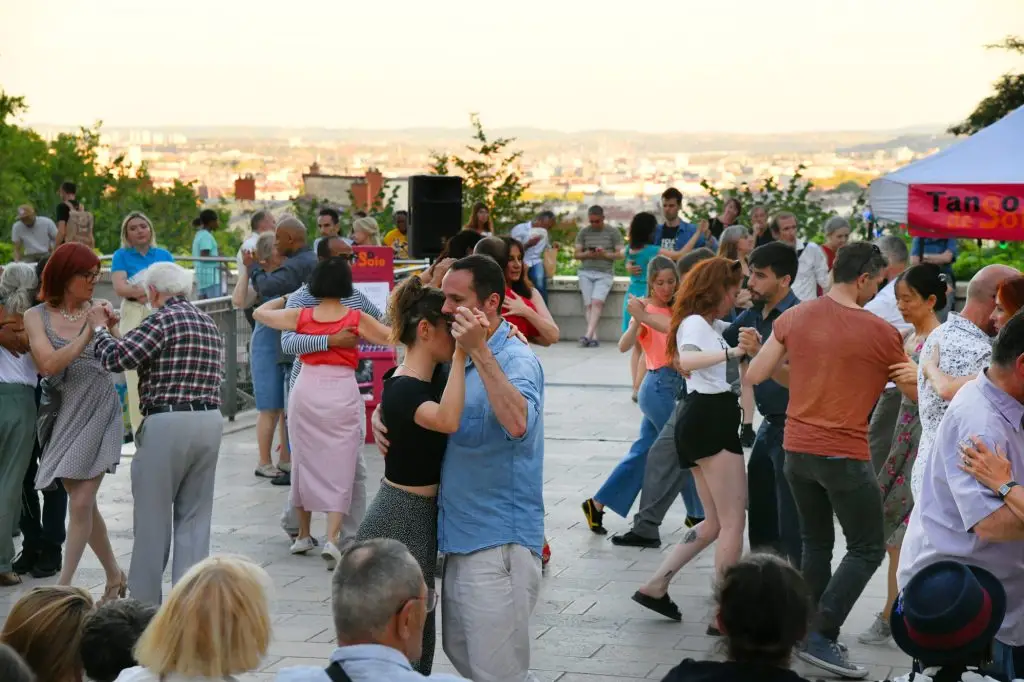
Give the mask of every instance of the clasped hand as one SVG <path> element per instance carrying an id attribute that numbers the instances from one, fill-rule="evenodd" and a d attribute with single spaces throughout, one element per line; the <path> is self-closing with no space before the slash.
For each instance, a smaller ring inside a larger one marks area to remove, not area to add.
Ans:
<path id="1" fill-rule="evenodd" d="M 486 314 L 475 308 L 471 310 L 465 307 L 458 307 L 453 317 L 451 327 L 452 336 L 460 347 L 468 353 L 479 349 L 486 344 L 488 330 L 490 325 Z"/>
<path id="2" fill-rule="evenodd" d="M 117 325 L 119 321 L 119 315 L 108 301 L 102 300 L 94 302 L 87 315 L 87 317 L 90 327 L 104 326 L 109 329 Z"/>

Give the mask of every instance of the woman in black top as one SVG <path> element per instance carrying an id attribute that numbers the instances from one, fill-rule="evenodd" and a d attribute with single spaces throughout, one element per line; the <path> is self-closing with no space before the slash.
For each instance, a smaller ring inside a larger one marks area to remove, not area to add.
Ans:
<path id="1" fill-rule="evenodd" d="M 456 345 L 450 333 L 446 316 L 441 313 L 445 298 L 440 290 L 427 287 L 416 277 L 411 277 L 391 295 L 389 318 L 393 343 L 406 346 L 405 359 L 384 383 L 381 407 L 382 417 L 388 428 L 390 442 L 380 489 L 368 509 L 357 535 L 357 539 L 390 538 L 403 542 L 419 563 L 429 590 L 421 659 L 413 665 L 421 674 L 430 675 L 435 645 L 434 582 L 437 554 L 437 492 L 448 435 L 458 430 L 464 404 L 466 355 Z M 450 361 L 450 372 L 444 365 Z"/>

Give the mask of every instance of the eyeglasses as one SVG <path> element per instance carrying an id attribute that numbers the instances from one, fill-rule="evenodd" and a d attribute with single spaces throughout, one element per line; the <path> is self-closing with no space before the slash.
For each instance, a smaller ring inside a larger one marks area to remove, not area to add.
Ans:
<path id="1" fill-rule="evenodd" d="M 428 614 L 435 610 L 437 601 L 436 597 L 436 593 L 434 589 L 428 589 L 425 597 L 413 597 L 403 602 L 396 611 L 396 613 L 400 613 L 409 602 L 420 600 L 424 601 L 425 610 Z"/>
<path id="2" fill-rule="evenodd" d="M 95 271 L 87 272 L 77 273 L 77 275 L 85 279 L 90 283 L 94 283 L 98 281 L 100 274 L 101 273 Z"/>

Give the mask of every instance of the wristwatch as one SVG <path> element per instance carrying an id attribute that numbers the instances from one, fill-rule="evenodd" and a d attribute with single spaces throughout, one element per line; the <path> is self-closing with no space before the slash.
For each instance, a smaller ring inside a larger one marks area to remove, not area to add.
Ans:
<path id="1" fill-rule="evenodd" d="M 1014 481 L 1010 481 L 1000 486 L 997 492 L 998 497 L 1003 501 L 1006 497 L 1014 487 L 1018 486 L 1018 483 Z"/>
<path id="2" fill-rule="evenodd" d="M 98 334 L 102 331 L 106 331 L 107 327 L 104 325 L 97 325 L 93 328 L 94 334 Z"/>

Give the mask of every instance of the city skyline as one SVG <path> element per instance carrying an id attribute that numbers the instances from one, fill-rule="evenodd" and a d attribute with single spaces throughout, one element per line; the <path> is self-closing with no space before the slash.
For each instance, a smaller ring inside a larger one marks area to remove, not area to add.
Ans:
<path id="1" fill-rule="evenodd" d="M 292 5 L 234 0 L 133 3 L 109 0 L 99 9 L 69 0 L 45 0 L 0 8 L 0 84 L 11 94 L 24 96 L 30 108 L 25 120 L 30 125 L 87 125 L 102 119 L 107 127 L 214 126 L 392 130 L 465 128 L 471 111 L 479 112 L 488 130 L 516 128 L 570 132 L 611 131 L 760 134 L 792 132 L 861 131 L 946 126 L 965 118 L 1003 72 L 1020 66 L 1021 57 L 983 48 L 1024 23 L 1024 4 L 1010 0 L 957 1 L 791 0 L 771 6 L 756 0 L 727 0 L 705 6 L 652 0 L 630 6 L 630 11 L 572 0 L 555 3 L 525 0 L 510 11 L 463 0 L 442 0 L 429 5 L 404 1 L 381 5 L 314 2 Z"/>

